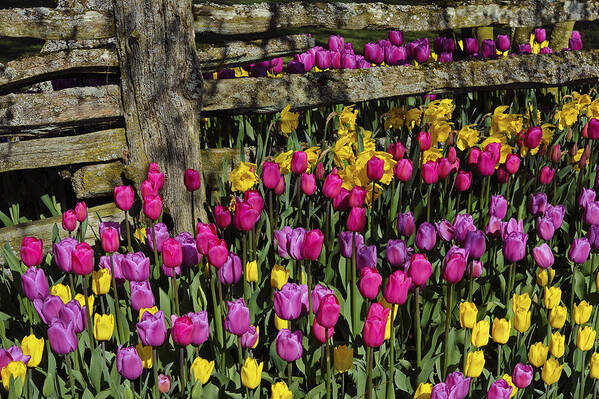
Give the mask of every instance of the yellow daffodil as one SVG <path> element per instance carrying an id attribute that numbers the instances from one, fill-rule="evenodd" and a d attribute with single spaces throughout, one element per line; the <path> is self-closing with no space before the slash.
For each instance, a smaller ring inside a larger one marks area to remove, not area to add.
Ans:
<path id="1" fill-rule="evenodd" d="M 110 270 L 107 268 L 103 268 L 92 272 L 92 290 L 96 295 L 100 295 L 108 293 L 110 289 L 111 285 L 111 279 Z"/>
<path id="2" fill-rule="evenodd" d="M 146 231 L 145 228 L 141 227 L 139 228 L 137 228 L 134 233 L 134 238 L 138 240 L 137 241 L 143 244 L 145 244 L 147 239 Z"/>
<path id="3" fill-rule="evenodd" d="M 58 296 L 63 302 L 65 304 L 72 300 L 72 296 L 70 288 L 68 285 L 58 284 L 56 284 L 51 287 L 50 292 L 51 295 Z"/>
<path id="4" fill-rule="evenodd" d="M 471 125 L 466 125 L 459 130 L 457 136 L 457 146 L 462 152 L 474 146 L 478 143 L 479 139 L 479 131 L 474 128 L 477 124 L 469 124 Z"/>
<path id="5" fill-rule="evenodd" d="M 31 357 L 27 364 L 27 367 L 33 368 L 38 366 L 40 363 L 43 355 L 45 342 L 43 337 L 38 339 L 33 333 L 23 338 L 20 346 L 22 351 L 24 355 Z"/>
<path id="6" fill-rule="evenodd" d="M 384 128 L 387 129 L 394 128 L 392 129 L 399 130 L 404 125 L 406 118 L 406 112 L 405 108 L 399 107 L 394 107 L 386 113 L 382 115 L 385 119 L 384 124 Z"/>
<path id="7" fill-rule="evenodd" d="M 452 115 L 453 109 L 453 99 L 438 99 L 440 100 L 435 100 L 429 103 L 424 113 L 424 123 L 432 124 L 436 121 L 446 121 L 450 120 Z"/>
<path id="8" fill-rule="evenodd" d="M 209 361 L 200 357 L 196 357 L 191 366 L 190 371 L 190 376 L 193 381 L 200 381 L 202 385 L 207 383 L 214 369 L 214 361 Z M 242 370 L 242 380 L 243 378 L 243 368 Z"/>
<path id="9" fill-rule="evenodd" d="M 418 108 L 412 108 L 406 112 L 405 126 L 409 129 L 413 129 L 415 126 L 420 125 L 421 121 L 422 114 L 422 110 Z"/>
<path id="10" fill-rule="evenodd" d="M 431 144 L 434 148 L 439 143 L 445 143 L 448 139 L 451 133 L 452 128 L 450 123 L 443 121 L 434 121 L 429 128 L 429 132 L 431 135 Z"/>
<path id="11" fill-rule="evenodd" d="M 529 350 L 528 357 L 528 361 L 536 367 L 540 367 L 544 365 L 547 359 L 549 348 L 541 342 L 537 342 L 537 343 L 531 346 Z"/>
<path id="12" fill-rule="evenodd" d="M 280 122 L 280 130 L 283 135 L 288 136 L 289 134 L 297 129 L 299 122 L 299 114 L 290 111 L 290 103 L 281 111 Z"/>
<path id="13" fill-rule="evenodd" d="M 240 191 L 244 192 L 252 188 L 258 181 L 258 177 L 256 173 L 257 168 L 255 164 L 245 162 L 241 162 L 236 168 L 231 171 L 229 179 L 232 185 L 231 187 L 232 191 Z"/>
<path id="14" fill-rule="evenodd" d="M 259 386 L 262 378 L 263 362 L 258 363 L 255 359 L 248 357 L 245 362 L 241 369 L 241 379 L 243 386 L 244 386 L 250 389 L 254 389 Z"/>
<path id="15" fill-rule="evenodd" d="M 577 103 L 573 102 L 569 102 L 564 105 L 561 110 L 556 112 L 554 117 L 558 122 L 558 129 L 562 130 L 567 128 L 571 126 L 578 120 L 579 112 L 579 107 Z"/>
<path id="16" fill-rule="evenodd" d="M 355 126 L 358 113 L 358 111 L 354 109 L 355 105 L 351 105 L 351 106 L 344 107 L 340 114 L 339 115 L 339 120 L 340 124 L 353 128 Z"/>
<path id="17" fill-rule="evenodd" d="M 321 148 L 317 146 L 313 147 L 311 147 L 303 151 L 307 154 L 308 168 L 308 172 L 315 169 L 317 162 L 321 152 Z"/>
<path id="18" fill-rule="evenodd" d="M 490 136 L 494 136 L 503 134 L 510 138 L 518 134 L 523 128 L 523 119 L 522 115 L 505 113 L 509 108 L 509 106 L 500 106 L 495 109 L 491 118 Z"/>
<path id="19" fill-rule="evenodd" d="M 595 100 L 591 102 L 588 106 L 587 111 L 587 116 L 589 119 L 596 118 L 594 119 L 599 119 L 599 99 L 595 99 Z"/>
<path id="20" fill-rule="evenodd" d="M 485 359 L 483 350 L 477 350 L 479 351 L 469 352 L 467 356 L 465 371 L 466 376 L 469 377 L 475 378 L 479 377 L 483 370 L 485 365 Z"/>
<path id="21" fill-rule="evenodd" d="M 461 302 L 459 306 L 459 311 L 460 317 L 459 317 L 461 328 L 468 328 L 472 329 L 476 325 L 477 315 L 478 310 L 475 304 L 471 302 Z"/>
<path id="22" fill-rule="evenodd" d="M 351 369 L 353 364 L 353 356 L 354 350 L 349 348 L 345 345 L 341 345 L 334 348 L 334 366 L 337 371 L 341 373 L 345 372 Z"/>

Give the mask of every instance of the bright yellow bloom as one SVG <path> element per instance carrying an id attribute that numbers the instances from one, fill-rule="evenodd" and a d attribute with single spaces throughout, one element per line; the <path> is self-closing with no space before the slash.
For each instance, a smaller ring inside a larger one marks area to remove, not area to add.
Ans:
<path id="1" fill-rule="evenodd" d="M 353 356 L 354 350 L 349 348 L 345 345 L 341 345 L 334 348 L 334 366 L 337 371 L 341 373 L 345 372 L 351 369 L 353 365 Z"/>
<path id="2" fill-rule="evenodd" d="M 511 321 L 504 318 L 500 319 L 494 318 L 492 329 L 492 337 L 494 341 L 500 344 L 505 344 L 509 339 L 510 334 L 511 330 Z"/>
<path id="3" fill-rule="evenodd" d="M 509 106 L 500 106 L 495 109 L 491 118 L 491 127 L 489 132 L 491 136 L 496 136 L 503 134 L 510 138 L 518 134 L 523 128 L 523 119 L 521 114 L 506 114 L 505 111 L 509 109 Z"/>
<path id="4" fill-rule="evenodd" d="M 0 376 L 1 376 L 3 385 L 8 392 L 10 388 L 10 384 L 11 376 L 14 381 L 20 378 L 21 380 L 21 388 L 23 387 L 25 379 L 25 375 L 27 370 L 25 363 L 21 361 L 11 361 L 10 363 L 2 368 Z M 18 397 L 20 397 L 21 392 L 16 392 Z"/>
<path id="5" fill-rule="evenodd" d="M 288 329 L 289 324 L 288 320 L 285 320 L 278 317 L 275 312 L 274 317 L 274 323 L 277 330 L 286 329 Z"/>
<path id="6" fill-rule="evenodd" d="M 457 136 L 457 146 L 462 152 L 474 146 L 478 143 L 479 139 L 479 131 L 474 128 L 477 124 L 469 124 L 471 125 L 466 125 L 459 130 Z"/>
<path id="7" fill-rule="evenodd" d="M 271 287 L 280 290 L 288 281 L 289 277 L 289 273 L 284 266 L 278 265 L 275 264 L 271 271 L 270 279 L 270 283 Z"/>
<path id="8" fill-rule="evenodd" d="M 595 99 L 595 100 L 591 102 L 588 106 L 587 111 L 587 116 L 589 119 L 596 118 L 594 119 L 599 119 L 599 99 Z"/>
<path id="9" fill-rule="evenodd" d="M 475 378 L 479 377 L 483 370 L 485 365 L 485 359 L 483 350 L 479 350 L 472 352 L 472 351 L 468 353 L 466 363 L 465 372 L 465 376 Z"/>
<path id="10" fill-rule="evenodd" d="M 382 115 L 385 118 L 384 127 L 386 129 L 392 128 L 398 130 L 404 125 L 406 114 L 405 108 L 398 107 L 394 107 L 386 113 Z"/>
<path id="11" fill-rule="evenodd" d="M 142 361 L 142 364 L 143 368 L 147 369 L 151 369 L 153 364 L 152 355 L 152 347 L 150 346 L 143 346 L 141 342 L 139 342 L 135 347 L 138 354 Z"/>
<path id="12" fill-rule="evenodd" d="M 206 384 L 210 377 L 214 369 L 214 361 L 209 361 L 198 356 L 193 362 L 190 369 L 190 378 L 194 381 L 200 381 L 202 385 Z M 243 377 L 243 368 L 242 370 L 242 379 Z"/>
<path id="13" fill-rule="evenodd" d="M 96 340 L 101 341 L 107 341 L 111 339 L 113 334 L 114 328 L 114 316 L 111 314 L 107 314 L 101 315 L 96 313 L 94 316 L 94 336 Z"/>
<path id="14" fill-rule="evenodd" d="M 422 153 L 422 164 L 425 164 L 430 161 L 435 161 L 438 159 L 443 157 L 443 154 L 440 149 L 436 148 L 437 147 L 432 147 Z"/>
<path id="15" fill-rule="evenodd" d="M 110 270 L 107 268 L 103 268 L 92 272 L 92 290 L 96 295 L 100 295 L 108 293 L 110 289 L 111 285 L 111 279 Z"/>
<path id="16" fill-rule="evenodd" d="M 317 162 L 321 152 L 321 148 L 317 146 L 313 147 L 311 147 L 303 151 L 307 154 L 307 156 L 308 168 L 307 173 L 310 171 L 315 169 Z"/>
<path id="17" fill-rule="evenodd" d="M 595 352 L 591 355 L 590 368 L 589 376 L 594 379 L 599 379 L 599 353 Z"/>
<path id="18" fill-rule="evenodd" d="M 146 312 L 148 312 L 153 315 L 154 314 L 158 311 L 158 310 L 157 306 L 154 306 L 150 308 L 141 308 L 139 311 L 138 321 L 142 321 L 141 320 L 142 315 Z"/>
<path id="19" fill-rule="evenodd" d="M 95 299 L 95 295 L 88 295 L 89 309 L 88 308 L 89 317 L 92 317 Z M 82 308 L 87 305 L 86 304 L 85 297 L 83 294 L 77 293 L 79 294 L 76 294 L 74 299 L 77 300 Z"/>
<path id="20" fill-rule="evenodd" d="M 541 342 L 537 342 L 537 343 L 531 346 L 529 350 L 528 357 L 529 362 L 536 367 L 540 367 L 544 365 L 547 359 L 549 348 Z"/>
<path id="21" fill-rule="evenodd" d="M 248 357 L 245 362 L 241 369 L 241 378 L 242 384 L 246 387 L 250 389 L 254 389 L 260 385 L 262 374 L 263 367 L 264 363 L 262 362 L 258 363 L 255 359 Z"/>
<path id="22" fill-rule="evenodd" d="M 559 379 L 564 366 L 562 365 L 560 366 L 558 361 L 552 357 L 551 359 L 547 360 L 543 367 L 541 375 L 543 380 L 547 385 L 551 385 L 557 382 Z"/>
<path id="23" fill-rule="evenodd" d="M 256 173 L 257 168 L 256 164 L 244 162 L 240 162 L 240 163 L 236 168 L 231 171 L 229 179 L 232 185 L 231 187 L 232 191 L 240 191 L 244 192 L 252 188 L 258 181 L 258 177 Z"/>
<path id="24" fill-rule="evenodd" d="M 452 129 L 451 124 L 445 121 L 434 121 L 429 128 L 429 132 L 431 135 L 431 146 L 435 146 L 439 143 L 445 143 L 449 137 Z"/>
<path id="25" fill-rule="evenodd" d="M 378 184 L 374 183 L 376 182 L 371 182 L 367 188 L 367 193 L 365 200 L 365 204 L 367 208 L 372 208 L 373 200 L 375 204 L 377 202 L 376 201 L 383 192 L 384 191 L 383 187 Z M 373 183 L 374 185 L 374 199 L 372 195 L 373 185 Z"/>
<path id="26" fill-rule="evenodd" d="M 279 165 L 281 174 L 285 175 L 290 173 L 291 169 L 291 161 L 293 153 L 293 151 L 291 150 L 286 152 L 282 152 L 275 157 L 274 162 L 278 164 Z"/>
<path id="27" fill-rule="evenodd" d="M 430 399 L 432 392 L 433 385 L 430 383 L 420 383 L 418 386 L 413 399 Z"/>
<path id="28" fill-rule="evenodd" d="M 544 296 L 544 304 L 547 309 L 552 309 L 560 304 L 561 298 L 561 288 L 553 286 L 549 288 L 545 287 Z"/>
<path id="29" fill-rule="evenodd" d="M 550 352 L 555 358 L 559 358 L 563 356 L 565 349 L 565 336 L 558 332 L 552 334 L 550 342 Z"/>
<path id="30" fill-rule="evenodd" d="M 288 136 L 292 132 L 297 129 L 299 122 L 299 113 L 290 112 L 290 103 L 281 111 L 280 122 L 280 130 L 283 135 Z"/>
<path id="31" fill-rule="evenodd" d="M 578 329 L 578 333 L 576 339 L 576 344 L 579 349 L 583 351 L 587 351 L 593 348 L 596 336 L 596 331 L 592 327 L 588 326 L 584 328 L 580 327 Z"/>
<path id="32" fill-rule="evenodd" d="M 475 347 L 479 348 L 488 344 L 489 338 L 490 323 L 486 320 L 482 320 L 476 323 L 472 331 L 471 342 Z"/>
<path id="33" fill-rule="evenodd" d="M 552 282 L 555 275 L 555 271 L 552 267 L 548 269 L 539 269 L 538 273 L 537 274 L 537 284 L 542 287 L 544 287 L 548 284 Z"/>
<path id="34" fill-rule="evenodd" d="M 50 292 L 51 295 L 60 297 L 60 298 L 63 302 L 65 304 L 72 300 L 72 296 L 70 288 L 68 285 L 58 284 L 56 284 L 51 287 Z"/>
<path id="35" fill-rule="evenodd" d="M 23 338 L 20 346 L 22 351 L 24 355 L 31 357 L 27 364 L 27 367 L 33 368 L 38 366 L 40 363 L 43 355 L 45 342 L 43 337 L 38 339 L 33 333 Z"/>
<path id="36" fill-rule="evenodd" d="M 518 392 L 518 388 L 515 385 L 512 380 L 512 377 L 508 374 L 504 374 L 502 377 L 502 379 L 506 381 L 512 388 L 512 390 L 509 397 L 510 398 L 514 397 L 517 393 Z"/>
<path id="37" fill-rule="evenodd" d="M 562 130 L 573 125 L 578 119 L 579 113 L 579 105 L 575 102 L 569 102 L 563 106 L 561 110 L 556 112 L 554 117 L 558 122 L 558 129 Z"/>
<path id="38" fill-rule="evenodd" d="M 344 107 L 342 111 L 339 115 L 339 121 L 341 125 L 344 125 L 353 128 L 355 127 L 356 119 L 357 119 L 358 111 L 354 109 L 355 105 L 351 105 L 351 106 Z"/>
<path id="39" fill-rule="evenodd" d="M 582 324 L 587 323 L 590 318 L 592 311 L 593 306 L 589 304 L 584 300 L 578 304 L 574 304 L 573 309 L 573 319 L 576 324 Z"/>
<path id="40" fill-rule="evenodd" d="M 580 148 L 571 160 L 570 162 L 573 164 L 574 164 L 573 169 L 578 171 L 579 169 L 580 171 L 580 166 L 579 164 L 581 159 L 584 152 L 584 148 Z M 588 157 L 585 165 L 588 165 L 589 161 Z"/>
<path id="41" fill-rule="evenodd" d="M 551 311 L 549 316 L 549 320 L 551 327 L 557 329 L 562 328 L 565 323 L 567 315 L 567 308 L 564 306 L 555 306 Z"/>
<path id="42" fill-rule="evenodd" d="M 255 260 L 246 263 L 246 280 L 249 282 L 257 282 L 258 280 L 258 274 L 257 261 Z"/>
<path id="43" fill-rule="evenodd" d="M 233 70 L 236 78 L 245 77 L 249 77 L 249 72 L 245 69 L 241 67 L 234 67 Z"/>
<path id="44" fill-rule="evenodd" d="M 408 110 L 406 114 L 406 117 L 405 124 L 407 128 L 412 129 L 417 125 L 420 125 L 421 121 L 422 112 L 421 109 L 417 108 L 411 108 L 413 109 Z"/>
<path id="45" fill-rule="evenodd" d="M 392 304 L 386 301 L 384 297 L 382 295 L 381 298 L 379 301 L 379 303 L 383 305 L 385 308 L 390 309 L 392 308 Z M 393 306 L 393 312 L 390 312 L 390 314 L 393 313 L 393 320 L 397 319 L 396 318 L 399 307 L 398 303 Z"/>
<path id="46" fill-rule="evenodd" d="M 428 123 L 432 124 L 436 121 L 447 121 L 451 119 L 453 108 L 453 99 L 438 99 L 440 100 L 435 100 L 429 103 L 424 113 L 424 123 Z"/>
<path id="47" fill-rule="evenodd" d="M 292 399 L 292 391 L 290 391 L 287 385 L 284 381 L 280 381 L 270 386 L 271 387 L 271 392 L 272 390 L 271 399 Z"/>
<path id="48" fill-rule="evenodd" d="M 523 293 L 525 294 L 518 295 L 514 293 L 513 296 L 512 308 L 515 314 L 518 310 L 528 311 L 530 308 L 532 302 L 530 297 L 528 293 Z"/>
<path id="49" fill-rule="evenodd" d="M 476 325 L 477 315 L 478 310 L 475 304 L 471 302 L 461 302 L 459 306 L 460 318 L 460 324 L 462 328 L 468 328 L 472 329 Z"/>
<path id="50" fill-rule="evenodd" d="M 599 273 L 597 273 L 596 278 L 596 282 L 595 280 L 596 286 L 597 291 L 599 291 Z"/>
<path id="51" fill-rule="evenodd" d="M 527 331 L 530 327 L 531 323 L 531 312 L 529 309 L 528 311 L 519 309 L 515 311 L 514 316 L 514 328 L 518 331 L 522 333 Z"/>
<path id="52" fill-rule="evenodd" d="M 134 238 L 138 240 L 139 243 L 145 244 L 147 239 L 146 231 L 145 228 L 141 227 L 137 229 L 136 229 L 134 233 Z"/>

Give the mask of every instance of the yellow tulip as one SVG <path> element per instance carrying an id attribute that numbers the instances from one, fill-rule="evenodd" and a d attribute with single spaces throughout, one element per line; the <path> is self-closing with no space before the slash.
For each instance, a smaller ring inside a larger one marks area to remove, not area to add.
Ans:
<path id="1" fill-rule="evenodd" d="M 263 362 L 258 363 L 255 359 L 248 357 L 245 362 L 241 369 L 241 381 L 244 386 L 250 389 L 254 389 L 259 386 L 262 378 Z"/>
<path id="2" fill-rule="evenodd" d="M 391 310 L 392 304 L 386 301 L 384 297 L 381 297 L 380 301 L 378 302 L 380 303 L 386 308 Z M 393 313 L 393 320 L 397 319 L 396 318 L 399 307 L 398 303 L 393 306 L 393 312 L 389 312 L 389 314 Z M 391 318 L 388 318 L 388 322 L 390 319 Z M 389 325 L 389 323 L 386 324 Z M 389 338 L 384 338 L 387 339 Z"/>
<path id="3" fill-rule="evenodd" d="M 252 188 L 258 181 L 258 177 L 256 174 L 257 167 L 256 164 L 249 163 L 245 162 L 241 162 L 236 168 L 232 170 L 229 176 L 229 180 L 232 184 L 231 187 L 232 191 L 240 191 L 244 192 Z"/>
<path id="4" fill-rule="evenodd" d="M 489 337 L 490 323 L 486 320 L 482 320 L 477 323 L 472 330 L 471 342 L 475 347 L 479 348 L 486 345 L 488 343 Z"/>
<path id="5" fill-rule="evenodd" d="M 414 395 L 414 399 L 430 399 L 431 397 L 432 390 L 433 386 L 431 383 L 420 383 Z"/>
<path id="6" fill-rule="evenodd" d="M 107 314 L 101 315 L 96 313 L 94 316 L 94 336 L 96 340 L 101 341 L 107 341 L 111 339 L 113 334 L 114 328 L 114 316 L 111 314 Z"/>
<path id="7" fill-rule="evenodd" d="M 45 342 L 43 337 L 38 339 L 34 334 L 31 334 L 25 337 L 24 337 L 21 343 L 21 349 L 24 355 L 30 356 L 30 359 L 26 366 L 32 368 L 39 366 L 43 355 Z"/>
<path id="8" fill-rule="evenodd" d="M 299 114 L 290 111 L 291 104 L 289 104 L 281 111 L 280 122 L 280 130 L 286 137 L 292 132 L 297 129 L 299 122 Z"/>
<path id="9" fill-rule="evenodd" d="M 595 352 L 591 355 L 590 368 L 589 376 L 594 379 L 599 379 L 599 353 Z"/>
<path id="10" fill-rule="evenodd" d="M 65 304 L 72 300 L 72 296 L 70 288 L 68 285 L 59 284 L 53 285 L 50 290 L 50 294 L 54 296 L 58 296 Z"/>
<path id="11" fill-rule="evenodd" d="M 334 348 L 334 367 L 338 372 L 343 373 L 351 369 L 353 364 L 353 356 L 354 350 L 349 348 L 345 345 L 341 345 Z"/>
<path id="12" fill-rule="evenodd" d="M 89 307 L 88 311 L 89 317 L 92 317 L 93 310 L 95 298 L 93 294 L 88 296 Z M 79 293 L 80 294 L 76 294 L 74 299 L 77 300 L 82 308 L 87 305 L 86 304 L 84 295 Z"/>
<path id="13" fill-rule="evenodd" d="M 519 311 L 528 311 L 530 308 L 532 302 L 530 297 L 528 293 L 523 293 L 525 294 L 518 295 L 514 293 L 513 296 L 512 308 L 514 313 L 515 313 Z"/>
<path id="14" fill-rule="evenodd" d="M 108 293 L 110 289 L 111 285 L 111 279 L 110 270 L 107 268 L 103 268 L 99 270 L 92 272 L 92 290 L 96 295 L 100 295 Z"/>
<path id="15" fill-rule="evenodd" d="M 560 358 L 564 355 L 565 349 L 565 336 L 558 332 L 552 334 L 550 342 L 550 351 L 552 355 L 556 358 Z"/>
<path id="16" fill-rule="evenodd" d="M 553 286 L 549 288 L 545 287 L 544 296 L 544 303 L 545 307 L 549 309 L 553 309 L 556 306 L 558 306 L 561 300 L 561 289 L 558 287 Z"/>
<path id="17" fill-rule="evenodd" d="M 584 328 L 578 327 L 578 333 L 576 339 L 576 344 L 579 349 L 583 351 L 587 351 L 593 348 L 594 343 L 596 336 L 596 331 L 592 327 L 588 326 Z"/>
<path id="18" fill-rule="evenodd" d="M 573 319 L 575 323 L 580 325 L 588 322 L 590 318 L 592 311 L 593 306 L 589 304 L 584 300 L 578 304 L 574 304 L 573 309 Z"/>
<path id="19" fill-rule="evenodd" d="M 158 310 L 157 306 L 154 306 L 150 308 L 142 308 L 139 310 L 139 314 L 138 319 L 140 322 L 141 320 L 142 315 L 146 312 L 148 312 L 153 315 L 154 314 L 157 312 L 158 312 Z"/>
<path id="20" fill-rule="evenodd" d="M 547 385 L 551 385 L 557 382 L 561 375 L 562 370 L 564 366 L 559 364 L 558 360 L 552 358 L 547 360 L 543 367 L 541 375 L 543 380 Z"/>
<path id="21" fill-rule="evenodd" d="M 565 323 L 567 314 L 567 308 L 564 306 L 555 306 L 551 311 L 549 316 L 549 320 L 551 327 L 557 329 L 562 328 Z"/>
<path id="22" fill-rule="evenodd" d="M 286 329 L 288 329 L 289 324 L 288 320 L 285 320 L 278 317 L 275 312 L 274 317 L 274 323 L 277 330 Z"/>
<path id="23" fill-rule="evenodd" d="M 476 325 L 477 315 L 478 310 L 475 304 L 471 302 L 461 302 L 459 306 L 460 316 L 460 324 L 462 328 L 468 328 L 472 329 Z"/>
<path id="24" fill-rule="evenodd" d="M 531 310 L 520 310 L 520 309 L 515 312 L 514 317 L 514 328 L 518 331 L 522 333 L 526 332 L 530 328 L 531 322 Z"/>
<path id="25" fill-rule="evenodd" d="M 289 277 L 289 273 L 284 266 L 278 265 L 274 265 L 271 271 L 270 280 L 271 287 L 280 290 L 288 281 Z"/>
<path id="26" fill-rule="evenodd" d="M 24 362 L 20 361 L 12 361 L 5 366 L 1 370 L 0 377 L 1 375 L 3 386 L 8 392 L 10 388 L 10 382 L 11 378 L 16 381 L 19 377 L 21 380 L 21 387 L 23 387 L 27 368 Z M 21 392 L 16 392 L 19 397 Z"/>
<path id="27" fill-rule="evenodd" d="M 200 381 L 202 385 L 206 384 L 210 377 L 213 371 L 214 367 L 214 361 L 209 361 L 200 357 L 196 357 L 191 366 L 190 371 L 190 376 L 194 382 L 196 381 Z"/>
<path id="28" fill-rule="evenodd" d="M 495 318 L 493 322 L 492 329 L 492 337 L 495 342 L 501 344 L 505 344 L 509 339 L 510 334 L 511 330 L 511 321 L 504 318 L 501 319 Z"/>
<path id="29" fill-rule="evenodd" d="M 151 369 L 153 364 L 152 355 L 152 347 L 150 346 L 143 346 L 141 342 L 140 342 L 135 347 L 138 354 L 142 361 L 142 364 L 143 368 L 147 369 Z"/>
<path id="30" fill-rule="evenodd" d="M 292 393 L 289 389 L 287 385 L 284 381 L 279 381 L 271 386 L 272 393 L 271 398 L 272 399 L 292 399 Z"/>
<path id="31" fill-rule="evenodd" d="M 466 376 L 469 377 L 475 378 L 479 377 L 482 372 L 484 368 L 485 364 L 484 352 L 481 350 L 473 352 L 469 352 L 467 356 L 465 371 Z"/>
<path id="32" fill-rule="evenodd" d="M 548 284 L 552 282 L 555 275 L 555 271 L 552 267 L 548 269 L 540 269 L 538 273 L 537 274 L 537 283 L 539 286 L 544 287 Z"/>
<path id="33" fill-rule="evenodd" d="M 248 262 L 246 264 L 246 280 L 249 282 L 257 282 L 258 280 L 258 273 L 257 262 L 255 259 L 254 261 Z"/>
<path id="34" fill-rule="evenodd" d="M 506 381 L 512 388 L 509 398 L 516 396 L 518 389 L 515 385 L 512 380 L 512 377 L 508 374 L 504 374 L 502 377 L 502 379 Z"/>
<path id="35" fill-rule="evenodd" d="M 529 362 L 536 367 L 540 367 L 544 365 L 547 359 L 549 348 L 541 342 L 537 342 L 537 343 L 531 346 L 529 350 L 528 357 Z"/>

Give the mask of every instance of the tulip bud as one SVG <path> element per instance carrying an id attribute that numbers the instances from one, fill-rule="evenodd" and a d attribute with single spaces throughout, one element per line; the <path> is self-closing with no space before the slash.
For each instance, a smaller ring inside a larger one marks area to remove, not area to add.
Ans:
<path id="1" fill-rule="evenodd" d="M 301 174 L 305 172 L 307 168 L 308 164 L 307 156 L 306 152 L 302 151 L 297 151 L 293 153 L 291 163 L 291 169 L 294 174 Z"/>
<path id="2" fill-rule="evenodd" d="M 323 185 L 322 191 L 325 196 L 330 199 L 334 199 L 340 192 L 343 182 L 337 173 L 330 173 L 326 178 Z"/>
<path id="3" fill-rule="evenodd" d="M 77 219 L 77 221 L 81 223 L 87 219 L 87 207 L 85 202 L 77 202 L 75 208 L 75 212 Z"/>
<path id="4" fill-rule="evenodd" d="M 365 226 L 365 209 L 361 207 L 352 207 L 347 219 L 346 226 L 347 230 L 355 232 L 358 232 L 363 230 Z"/>
<path id="5" fill-rule="evenodd" d="M 128 211 L 132 207 L 134 200 L 134 192 L 131 186 L 115 186 L 114 189 L 114 202 L 118 208 L 124 211 Z"/>
<path id="6" fill-rule="evenodd" d="M 324 178 L 324 173 L 325 173 L 323 164 L 321 163 L 323 162 L 318 162 L 315 169 L 315 173 L 314 173 L 317 180 L 322 181 Z"/>
<path id="7" fill-rule="evenodd" d="M 24 237 L 21 243 L 20 252 L 21 259 L 24 264 L 28 267 L 38 266 L 42 262 L 43 248 L 43 241 L 34 237 Z"/>
<path id="8" fill-rule="evenodd" d="M 120 243 L 119 232 L 115 227 L 109 226 L 102 229 L 101 236 L 101 240 L 102 246 L 105 252 L 110 253 L 117 252 Z"/>
<path id="9" fill-rule="evenodd" d="M 417 140 L 419 143 L 421 153 L 427 150 L 431 147 L 431 134 L 425 131 L 421 131 L 417 136 Z"/>
<path id="10" fill-rule="evenodd" d="M 316 185 L 315 178 L 314 174 L 301 173 L 301 187 L 302 191 L 305 195 L 310 196 L 316 191 Z"/>
<path id="11" fill-rule="evenodd" d="M 394 165 L 394 175 L 399 181 L 403 182 L 407 182 L 411 178 L 413 169 L 413 165 L 411 159 L 401 159 Z"/>
<path id="12" fill-rule="evenodd" d="M 164 374 L 159 374 L 158 377 L 158 388 L 160 393 L 167 393 L 170 391 L 171 387 L 171 377 Z"/>
<path id="13" fill-rule="evenodd" d="M 373 155 L 367 162 L 367 175 L 370 180 L 375 181 L 380 181 L 383 176 L 385 163 L 383 160 Z"/>
<path id="14" fill-rule="evenodd" d="M 71 209 L 66 211 L 62 214 L 62 228 L 67 231 L 71 232 L 75 230 L 77 226 L 77 218 L 74 210 Z"/>
<path id="15" fill-rule="evenodd" d="M 159 195 L 149 195 L 144 198 L 143 209 L 145 216 L 154 221 L 156 221 L 160 216 L 162 212 L 162 208 L 163 204 L 162 199 Z"/>
<path id="16" fill-rule="evenodd" d="M 262 166 L 262 181 L 264 186 L 269 189 L 275 189 L 275 188 L 279 182 L 280 177 L 281 179 L 280 167 L 276 162 L 265 161 Z"/>

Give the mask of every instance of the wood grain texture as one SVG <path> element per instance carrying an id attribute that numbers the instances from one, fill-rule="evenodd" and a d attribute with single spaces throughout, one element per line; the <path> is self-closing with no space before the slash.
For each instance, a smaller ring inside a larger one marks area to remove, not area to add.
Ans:
<path id="1" fill-rule="evenodd" d="M 110 49 L 75 49 L 68 51 L 60 51 L 30 56 L 11 61 L 5 64 L 0 64 L 0 93 L 5 93 L 18 88 L 54 78 L 84 74 L 98 74 L 115 73 L 118 66 L 118 60 L 115 51 Z"/>
<path id="2" fill-rule="evenodd" d="M 40 134 L 71 129 L 78 126 L 112 126 L 122 124 L 120 101 L 120 88 L 114 85 L 97 87 L 79 87 L 66 89 L 58 91 L 32 94 L 10 94 L 0 97 L 0 133 L 25 133 Z"/>
<path id="3" fill-rule="evenodd" d="M 64 238 L 68 235 L 61 228 L 61 215 L 40 220 L 25 223 L 9 227 L 0 228 L 0 245 L 4 246 L 5 242 L 8 242 L 14 253 L 19 257 L 20 244 L 24 236 L 34 236 L 43 240 L 43 245 L 44 253 L 51 251 L 54 225 L 58 225 L 61 237 Z M 92 245 L 95 243 L 95 238 L 98 233 L 100 220 L 98 216 L 104 221 L 122 222 L 124 219 L 124 213 L 115 206 L 113 202 L 104 205 L 88 208 L 88 227 L 85 237 L 86 242 Z M 2 251 L 0 251 L 0 263 L 4 263 L 4 259 Z"/>
<path id="4" fill-rule="evenodd" d="M 580 52 L 564 52 L 546 55 L 525 55 L 484 61 L 476 60 L 459 61 L 445 64 L 431 63 L 418 66 L 376 67 L 358 70 L 337 70 L 299 75 L 287 75 L 281 78 L 254 78 L 211 80 L 204 82 L 204 112 L 226 111 L 231 113 L 280 111 L 289 103 L 294 109 L 338 103 L 351 103 L 382 98 L 430 93 L 452 92 L 517 87 L 552 86 L 599 79 L 599 49 Z"/>
<path id="5" fill-rule="evenodd" d="M 114 36 L 114 24 L 111 12 L 92 10 L 81 11 L 67 8 L 61 9 L 40 7 L 36 8 L 14 8 L 0 9 L 0 36 L 15 37 L 29 37 L 50 40 L 54 39 L 61 40 L 71 39 L 75 40 L 96 39 L 108 38 Z"/>
<path id="6" fill-rule="evenodd" d="M 448 6 L 431 4 L 423 5 L 403 5 L 378 3 L 291 2 L 224 5 L 212 3 L 194 4 L 195 28 L 197 33 L 209 33 L 221 35 L 228 35 L 282 31 L 292 29 L 318 27 L 330 29 L 371 30 L 380 30 L 429 31 L 493 25 L 506 25 L 512 27 L 547 25 L 566 20 L 593 20 L 599 18 L 599 0 L 563 0 L 557 1 L 535 0 L 526 0 L 513 3 L 503 2 L 456 3 Z"/>
<path id="7" fill-rule="evenodd" d="M 47 138 L 4 143 L 0 143 L 0 172 L 16 170 L 42 168 L 72 164 L 97 162 L 123 158 L 126 147 L 126 142 L 124 129 L 115 129 L 74 136 Z"/>

